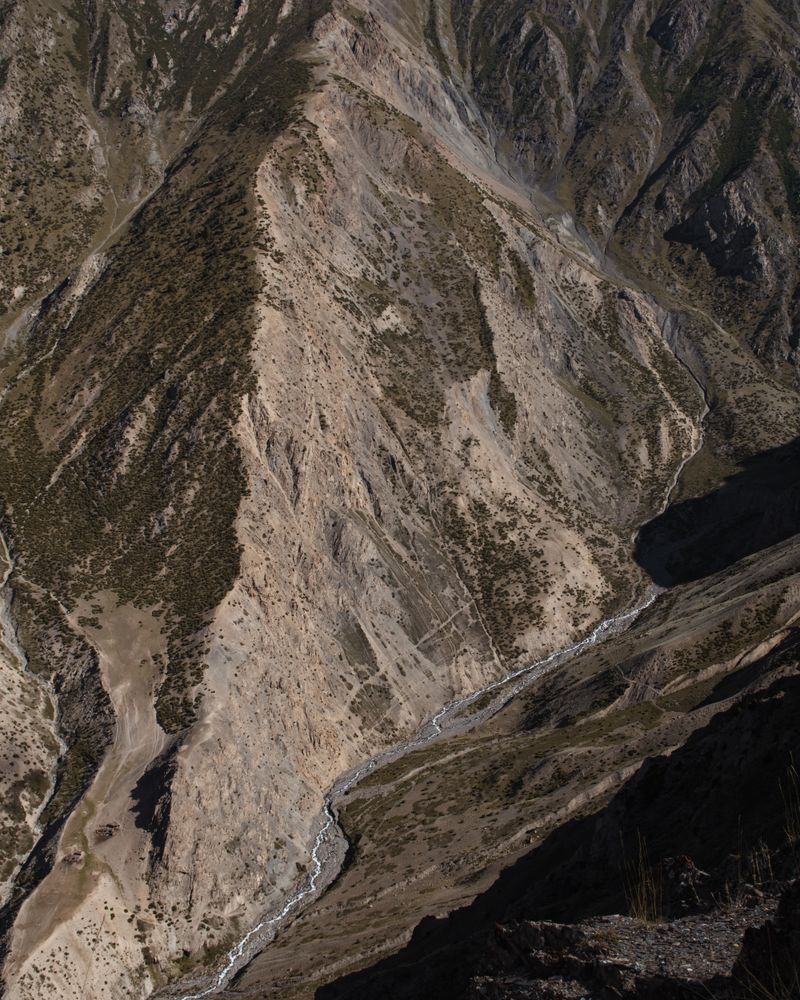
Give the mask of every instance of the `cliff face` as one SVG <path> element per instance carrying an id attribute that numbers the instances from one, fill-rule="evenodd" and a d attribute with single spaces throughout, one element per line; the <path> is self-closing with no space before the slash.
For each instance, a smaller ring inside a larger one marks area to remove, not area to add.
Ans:
<path id="1" fill-rule="evenodd" d="M 796 16 L 791 10 L 707 8 L 492 4 L 240 2 L 4 6 L 0 11 L 2 154 L 9 182 L 2 193 L 3 386 L 0 395 L 4 535 L 9 546 L 1 738 L 9 760 L 3 845 L 7 987 L 14 996 L 137 996 L 214 965 L 225 948 L 285 899 L 307 864 L 324 792 L 340 772 L 413 731 L 443 704 L 580 635 L 646 587 L 630 549 L 633 531 L 677 496 L 705 492 L 742 458 L 786 443 L 800 428 L 795 376 Z M 31 728 L 20 755 L 17 718 Z"/>

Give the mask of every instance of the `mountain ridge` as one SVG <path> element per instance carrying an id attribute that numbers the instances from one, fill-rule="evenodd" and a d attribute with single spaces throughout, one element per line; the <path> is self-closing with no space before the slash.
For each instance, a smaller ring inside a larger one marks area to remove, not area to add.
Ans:
<path id="1" fill-rule="evenodd" d="M 746 9 L 746 41 L 731 67 L 711 72 L 731 47 L 732 4 L 715 3 L 713 32 L 687 4 L 546 4 L 539 24 L 518 4 L 285 3 L 93 5 L 78 9 L 52 0 L 33 15 L 18 3 L 3 6 L 3 110 L 30 125 L 6 150 L 7 164 L 37 162 L 41 184 L 3 204 L 6 319 L 3 398 L 3 533 L 14 557 L 3 629 L 25 652 L 4 658 L 3 673 L 30 693 L 53 690 L 54 708 L 5 705 L 2 743 L 11 757 L 18 719 L 33 727 L 37 747 L 8 792 L 29 833 L 14 821 L 4 842 L 8 991 L 27 998 L 46 986 L 62 995 L 142 995 L 217 964 L 229 945 L 290 892 L 307 860 L 322 796 L 338 774 L 415 729 L 441 705 L 574 638 L 642 592 L 646 577 L 630 553 L 630 537 L 670 493 L 684 502 L 707 494 L 755 455 L 785 444 L 798 430 L 792 330 L 796 77 L 791 70 L 792 11 Z M 754 129 L 741 104 L 752 90 L 765 104 L 754 142 L 730 159 L 737 131 Z M 32 150 L 56 125 L 67 136 L 83 136 L 92 156 L 53 142 L 47 157 Z M 47 243 L 57 230 L 46 206 L 69 202 L 70 246 Z M 118 788 L 103 784 L 129 746 L 143 756 Z M 95 934 L 102 963 L 80 939 Z M 59 99 L 45 108 L 43 79 Z"/>

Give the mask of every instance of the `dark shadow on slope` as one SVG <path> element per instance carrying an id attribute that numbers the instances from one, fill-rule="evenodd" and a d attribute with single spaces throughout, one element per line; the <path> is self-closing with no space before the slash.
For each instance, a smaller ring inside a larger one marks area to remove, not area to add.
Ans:
<path id="1" fill-rule="evenodd" d="M 757 681 L 764 668 L 764 660 L 760 659 L 724 677 L 698 707 L 706 707 L 736 697 Z M 791 628 L 786 635 L 770 652 L 767 657 L 773 669 L 797 661 L 800 650 L 800 628 Z"/>
<path id="2" fill-rule="evenodd" d="M 418 925 L 407 947 L 370 968 L 323 987 L 316 992 L 316 1000 L 363 1000 L 369 996 L 390 1000 L 417 1000 L 423 996 L 450 1000 L 465 997 L 468 982 L 478 968 L 495 925 L 515 919 L 574 922 L 604 913 L 626 912 L 624 869 L 634 855 L 637 836 L 642 835 L 651 861 L 688 855 L 699 868 L 718 873 L 717 878 L 735 877 L 738 856 L 762 839 L 774 845 L 782 841 L 785 812 L 779 784 L 792 757 L 800 758 L 800 675 L 776 679 L 770 686 L 721 713 L 670 756 L 648 760 L 602 811 L 559 827 L 539 847 L 504 871 L 493 886 L 469 905 L 441 919 L 427 918 Z M 765 657 L 760 666 L 772 665 L 771 657 Z"/>
<path id="3" fill-rule="evenodd" d="M 634 555 L 637 561 L 658 585 L 668 586 L 700 579 L 720 571 L 743 558 L 784 540 L 800 531 L 800 437 L 782 446 L 759 454 L 745 461 L 742 471 L 727 479 L 717 490 L 703 497 L 691 499 L 672 505 L 661 515 L 648 523 L 638 533 Z"/>
<path id="4" fill-rule="evenodd" d="M 151 764 L 138 780 L 131 793 L 132 804 L 131 811 L 134 815 L 136 827 L 146 830 L 150 836 L 150 853 L 149 862 L 151 867 L 161 863 L 168 833 L 171 804 L 171 786 L 177 766 L 177 754 L 183 740 L 177 740 L 172 742 Z"/>

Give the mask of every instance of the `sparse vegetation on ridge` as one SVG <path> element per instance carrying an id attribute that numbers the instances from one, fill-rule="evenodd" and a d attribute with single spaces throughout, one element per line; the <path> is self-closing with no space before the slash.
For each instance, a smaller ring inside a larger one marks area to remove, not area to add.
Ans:
<path id="1" fill-rule="evenodd" d="M 227 965 L 226 949 L 282 909 L 336 874 L 339 844 L 319 805 L 335 777 L 413 732 L 452 698 L 482 690 L 470 710 L 490 708 L 490 681 L 586 634 L 602 619 L 641 600 L 647 584 L 637 528 L 664 509 L 716 490 L 721 479 L 800 432 L 796 368 L 797 89 L 791 47 L 800 22 L 782 0 L 732 12 L 725 0 L 683 9 L 553 1 L 541 12 L 514 0 L 388 2 L 375 12 L 361 0 L 248 0 L 88 6 L 33 0 L 0 13 L 0 109 L 12 185 L 0 201 L 6 339 L 0 388 L 2 529 L 13 550 L 12 608 L 0 608 L 0 629 L 27 663 L 0 662 L 0 674 L 40 691 L 41 731 L 20 736 L 0 717 L 0 749 L 15 768 L 5 785 L 0 867 L 9 873 L 31 846 L 2 925 L 44 875 L 11 942 L 9 992 L 140 995 Z M 431 913 L 458 912 L 527 853 L 554 851 L 527 881 L 548 905 L 634 910 L 621 940 L 654 942 L 675 901 L 662 829 L 646 807 L 671 781 L 691 792 L 681 760 L 705 782 L 704 747 L 727 783 L 721 746 L 743 739 L 773 768 L 764 734 L 793 697 L 795 576 L 791 539 L 657 599 L 625 635 L 562 663 L 474 731 L 462 728 L 392 762 L 334 802 L 352 842 L 338 880 L 249 967 L 235 988 L 306 1000 L 311 985 L 373 960 Z M 737 845 L 741 867 L 772 892 L 777 822 L 795 828 L 792 775 L 764 790 L 770 822 Z M 702 856 L 717 849 L 679 791 L 670 800 Z M 587 865 L 551 886 L 597 813 L 606 817 L 588 838 Z M 730 909 L 737 921 L 750 883 L 741 880 Z M 643 830 L 627 866 L 619 848 Z M 50 291 L 27 321 L 22 310 Z"/>

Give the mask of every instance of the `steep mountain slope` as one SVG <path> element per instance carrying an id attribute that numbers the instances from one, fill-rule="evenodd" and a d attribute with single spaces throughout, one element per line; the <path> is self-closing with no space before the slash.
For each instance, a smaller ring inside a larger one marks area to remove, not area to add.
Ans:
<path id="1" fill-rule="evenodd" d="M 369 966 L 317 991 L 318 997 L 464 997 L 475 974 L 490 971 L 540 978 L 575 975 L 578 932 L 534 930 L 529 943 L 515 920 L 575 921 L 629 910 L 632 881 L 647 873 L 637 867 L 641 843 L 650 866 L 670 858 L 657 898 L 658 918 L 708 912 L 727 892 L 730 906 L 774 856 L 774 871 L 760 883 L 780 878 L 781 856 L 797 877 L 794 844 L 785 845 L 792 764 L 799 738 L 792 721 L 797 709 L 797 545 L 794 541 L 700 584 L 690 584 L 659 599 L 625 635 L 572 661 L 531 687 L 486 725 L 428 748 L 374 774 L 342 812 L 355 851 L 349 867 L 317 910 L 301 918 L 241 976 L 240 989 L 245 996 L 312 996 L 313 986 L 359 966 Z M 602 953 L 587 960 L 583 991 L 613 996 L 612 969 L 602 981 Z M 734 962 L 712 927 L 708 941 L 697 937 L 691 959 Z M 615 952 L 633 968 L 647 951 L 635 937 Z M 697 873 L 697 899 L 680 881 L 680 860 L 689 858 Z M 408 945 L 378 963 L 427 912 L 439 917 L 419 922 Z M 738 936 L 759 915 L 739 914 Z M 618 925 L 607 922 L 610 946 Z M 670 948 L 667 936 L 661 935 L 662 953 Z M 510 925 L 495 935 L 494 924 Z"/>
<path id="2" fill-rule="evenodd" d="M 665 305 L 701 308 L 707 317 L 692 341 L 713 406 L 707 428 L 709 449 L 698 466 L 733 462 L 786 439 L 780 428 L 789 413 L 796 423 L 793 395 L 797 340 L 798 108 L 798 10 L 788 3 L 570 3 L 548 2 L 534 8 L 509 0 L 503 3 L 453 2 L 449 20 L 441 9 L 436 20 L 442 39 L 452 32 L 452 62 L 458 60 L 496 134 L 499 159 L 570 211 L 594 243 L 628 270 Z"/>
<path id="3" fill-rule="evenodd" d="M 765 6 L 745 12 L 745 41 L 730 67 L 727 6 L 677 32 L 668 6 L 542 7 L 541 18 L 520 5 L 281 2 L 98 4 L 53 3 L 2 7 L 2 104 L 9 129 L 3 213 L 2 527 L 11 565 L 5 591 L 2 734 L 8 769 L 3 849 L 7 988 L 12 996 L 133 997 L 215 967 L 224 951 L 303 880 L 325 790 L 341 772 L 413 731 L 444 703 L 574 639 L 642 593 L 647 579 L 630 552 L 633 532 L 675 496 L 703 492 L 746 456 L 785 444 L 800 432 L 794 360 L 796 97 L 794 14 Z M 764 96 L 757 130 L 744 112 L 754 92 Z M 31 728 L 21 755 L 17 718 Z"/>

